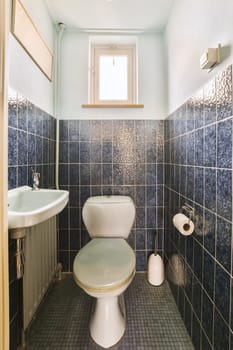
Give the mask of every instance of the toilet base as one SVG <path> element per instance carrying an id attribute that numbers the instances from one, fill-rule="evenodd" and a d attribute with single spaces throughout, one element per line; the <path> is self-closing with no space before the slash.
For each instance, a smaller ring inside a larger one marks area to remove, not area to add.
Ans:
<path id="1" fill-rule="evenodd" d="M 96 299 L 96 303 L 94 311 L 91 317 L 90 324 L 90 333 L 92 338 L 96 343 L 104 348 L 110 347 L 117 343 L 121 339 L 124 334 L 126 325 L 126 315 L 124 301 L 124 297 L 122 293 L 120 296 L 109 296 L 98 298 Z"/>

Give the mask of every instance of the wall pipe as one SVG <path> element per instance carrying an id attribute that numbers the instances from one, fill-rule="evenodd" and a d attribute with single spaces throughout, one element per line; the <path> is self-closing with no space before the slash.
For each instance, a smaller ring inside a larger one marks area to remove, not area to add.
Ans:
<path id="1" fill-rule="evenodd" d="M 56 153 L 55 174 L 55 181 L 56 189 L 59 189 L 59 124 L 61 108 L 60 84 L 61 78 L 60 70 L 61 52 L 61 42 L 64 31 L 66 28 L 65 24 L 59 22 L 56 26 L 56 36 L 55 45 L 54 66 L 54 116 L 56 119 Z"/>

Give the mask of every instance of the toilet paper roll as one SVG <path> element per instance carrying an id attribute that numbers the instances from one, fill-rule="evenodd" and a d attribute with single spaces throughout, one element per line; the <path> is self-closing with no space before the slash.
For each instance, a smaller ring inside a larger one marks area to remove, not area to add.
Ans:
<path id="1" fill-rule="evenodd" d="M 179 213 L 173 216 L 173 223 L 174 225 L 181 234 L 187 236 L 192 234 L 194 230 L 194 225 L 193 221 L 188 218 L 188 217 L 181 213 Z"/>

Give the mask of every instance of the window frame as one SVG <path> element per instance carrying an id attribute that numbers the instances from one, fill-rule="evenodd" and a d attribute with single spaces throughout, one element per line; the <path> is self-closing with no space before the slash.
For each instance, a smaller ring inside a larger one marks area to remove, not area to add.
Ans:
<path id="1" fill-rule="evenodd" d="M 107 45 L 91 44 L 91 57 L 90 92 L 90 104 L 113 105 L 120 105 L 133 104 L 137 103 L 137 87 L 136 64 L 136 45 Z M 127 81 L 128 85 L 128 100 L 99 100 L 99 58 L 104 55 L 107 56 L 121 56 L 123 55 L 128 57 L 128 77 Z"/>

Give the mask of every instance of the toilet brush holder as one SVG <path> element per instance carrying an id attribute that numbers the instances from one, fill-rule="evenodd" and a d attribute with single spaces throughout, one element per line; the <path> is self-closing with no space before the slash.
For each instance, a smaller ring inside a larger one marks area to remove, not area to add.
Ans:
<path id="1" fill-rule="evenodd" d="M 159 254 L 157 252 L 157 236 L 155 233 L 155 248 L 154 253 L 149 256 L 148 263 L 148 282 L 152 285 L 157 286 L 161 285 L 164 281 L 165 277 L 165 273 L 163 260 Z"/>

